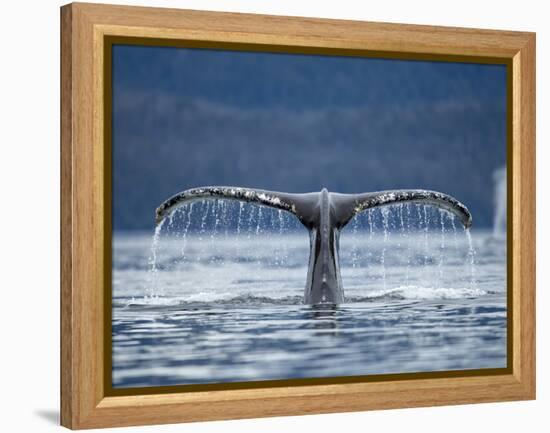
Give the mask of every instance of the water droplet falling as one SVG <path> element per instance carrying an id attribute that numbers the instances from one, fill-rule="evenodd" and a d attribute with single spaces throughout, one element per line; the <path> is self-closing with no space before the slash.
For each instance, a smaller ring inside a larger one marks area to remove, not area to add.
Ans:
<path id="1" fill-rule="evenodd" d="M 223 226 L 224 248 L 224 254 L 221 254 L 218 259 L 221 264 L 225 264 L 227 258 L 227 252 L 226 250 L 227 246 L 228 232 L 229 228 L 228 213 L 229 202 L 227 200 L 221 199 L 219 202 L 221 210 L 220 220 Z"/>
<path id="2" fill-rule="evenodd" d="M 280 244 L 279 246 L 280 239 L 276 236 L 277 224 L 278 220 L 276 217 L 276 213 L 274 209 L 270 209 L 269 216 L 270 214 L 270 225 L 271 229 L 270 234 L 271 234 L 270 239 L 271 237 L 274 247 L 274 256 L 275 266 L 280 266 Z"/>
<path id="3" fill-rule="evenodd" d="M 234 246 L 235 256 L 240 263 L 241 257 L 240 258 L 241 251 L 240 237 L 241 238 L 242 219 L 244 204 L 244 202 L 239 201 L 236 222 L 236 229 L 234 239 Z"/>
<path id="4" fill-rule="evenodd" d="M 372 214 L 373 210 L 372 209 L 368 209 L 367 213 L 367 217 L 369 228 L 369 239 L 368 243 L 372 245 L 374 231 L 375 225 L 374 220 Z M 372 253 L 370 249 L 369 248 L 368 256 L 368 260 L 369 262 L 372 257 Z"/>
<path id="5" fill-rule="evenodd" d="M 169 231 L 172 230 L 173 226 L 173 222 L 175 214 L 177 213 L 177 209 L 175 209 L 175 210 L 171 212 L 167 218 L 168 220 L 168 225 L 167 227 Z"/>
<path id="6" fill-rule="evenodd" d="M 389 220 L 388 222 L 389 214 L 389 209 L 386 207 L 382 207 L 381 209 L 383 224 L 384 235 L 383 242 L 383 246 L 380 261 L 382 268 L 383 288 L 385 291 L 387 287 L 386 274 L 386 266 L 385 259 L 388 240 L 389 234 Z"/>
<path id="7" fill-rule="evenodd" d="M 166 221 L 165 217 L 155 228 L 152 240 L 151 245 L 149 261 L 150 270 L 149 271 L 149 285 L 148 294 L 150 297 L 158 295 L 158 276 L 157 257 L 159 240 L 163 226 Z"/>
<path id="8" fill-rule="evenodd" d="M 239 207 L 237 221 L 237 236 L 240 235 L 242 220 L 242 215 L 244 203 L 243 202 L 239 202 Z"/>
<path id="9" fill-rule="evenodd" d="M 439 219 L 441 228 L 440 243 L 439 255 L 438 268 L 438 279 L 439 277 L 438 286 L 442 288 L 443 280 L 443 264 L 445 256 L 445 222 L 444 217 L 446 213 L 443 209 L 439 209 Z"/>
<path id="10" fill-rule="evenodd" d="M 202 259 L 202 257 L 205 253 L 205 248 L 203 240 L 206 230 L 206 222 L 210 211 L 211 205 L 211 201 L 207 199 L 202 201 L 202 204 L 201 208 L 205 209 L 202 217 L 201 222 L 198 239 L 200 247 L 197 256 L 197 260 L 199 263 Z"/>
<path id="11" fill-rule="evenodd" d="M 203 209 L 205 207 L 201 221 L 200 229 L 199 234 L 199 238 L 202 242 L 202 235 L 205 233 L 206 225 L 207 218 L 209 213 L 211 204 L 210 200 L 204 200 L 202 201 L 202 205 Z"/>
<path id="12" fill-rule="evenodd" d="M 286 267 L 288 253 L 287 244 L 282 238 L 284 234 L 285 224 L 285 222 L 283 212 L 281 209 L 278 209 L 279 229 L 279 236 L 282 241 L 283 246 L 282 251 L 281 264 Z"/>
<path id="13" fill-rule="evenodd" d="M 428 206 L 424 204 L 423 208 L 424 228 L 424 264 L 427 269 L 429 257 L 429 239 L 428 235 L 429 231 L 429 221 Z"/>
<path id="14" fill-rule="evenodd" d="M 403 242 L 406 246 L 406 263 L 405 282 L 407 286 L 409 285 L 410 265 L 410 245 L 409 238 L 405 224 L 404 209 L 408 209 L 407 205 L 402 203 L 399 206 L 400 231 L 401 238 L 403 239 Z M 407 221 L 407 225 L 409 224 Z"/>
<path id="15" fill-rule="evenodd" d="M 249 240 L 251 239 L 251 235 L 253 231 L 254 213 L 256 206 L 251 206 L 249 213 L 249 215 L 247 227 L 247 239 Z"/>
<path id="16" fill-rule="evenodd" d="M 214 228 L 210 232 L 210 239 L 209 241 L 211 254 L 210 257 L 209 262 L 212 263 L 216 261 L 216 254 L 212 254 L 216 249 L 215 241 L 217 237 L 218 226 L 220 222 L 219 213 L 219 206 L 220 202 L 216 199 L 213 203 L 212 208 L 212 212 L 214 220 Z"/>
<path id="17" fill-rule="evenodd" d="M 256 236 L 258 236 L 260 232 L 261 223 L 262 215 L 262 206 L 258 206 L 258 213 L 257 217 L 256 228 L 255 232 Z"/>
<path id="18" fill-rule="evenodd" d="M 257 218 L 256 222 L 255 237 L 257 241 L 260 234 L 262 217 L 262 210 L 263 206 L 257 206 L 258 208 Z M 256 255 L 255 259 L 256 263 L 256 268 L 259 272 L 262 268 L 262 251 L 263 250 L 255 248 Z"/>
<path id="19" fill-rule="evenodd" d="M 475 289 L 477 285 L 475 271 L 475 254 L 476 254 L 472 239 L 471 232 L 468 227 L 465 231 L 468 242 L 468 254 L 470 273 L 470 288 Z"/>
<path id="20" fill-rule="evenodd" d="M 185 261 L 187 257 L 186 255 L 186 251 L 188 232 L 190 226 L 192 221 L 192 216 L 194 204 L 194 202 L 191 202 L 188 211 L 186 212 L 187 218 L 187 220 L 184 225 L 182 237 L 182 244 L 181 251 L 182 261 Z"/>
<path id="21" fill-rule="evenodd" d="M 448 213 L 448 216 L 450 220 L 452 229 L 453 231 L 453 241 L 455 249 L 458 249 L 458 245 L 457 232 L 455 221 L 455 215 L 451 213 Z"/>
<path id="22" fill-rule="evenodd" d="M 357 235 L 358 225 L 359 216 L 357 216 L 353 218 L 352 227 L 353 244 L 352 251 L 352 268 L 356 268 L 357 266 L 358 254 Z"/>
<path id="23" fill-rule="evenodd" d="M 225 200 L 222 199 L 220 202 L 222 210 L 221 219 L 222 222 L 224 226 L 224 238 L 227 239 L 228 235 L 228 229 L 229 225 L 228 218 L 228 211 L 229 203 Z"/>

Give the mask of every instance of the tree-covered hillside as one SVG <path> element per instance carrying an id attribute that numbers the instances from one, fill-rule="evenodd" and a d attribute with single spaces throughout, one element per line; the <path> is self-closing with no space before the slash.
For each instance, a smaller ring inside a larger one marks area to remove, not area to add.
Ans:
<path id="1" fill-rule="evenodd" d="M 491 225 L 493 216 L 493 171 L 505 163 L 506 75 L 504 66 L 247 53 L 232 53 L 207 50 L 170 49 L 119 46 L 114 51 L 113 176 L 113 226 L 117 230 L 148 229 L 152 227 L 154 209 L 161 201 L 180 190 L 203 185 L 236 185 L 296 192 L 317 191 L 323 187 L 340 192 L 357 192 L 396 188 L 428 188 L 452 194 L 471 209 L 477 227 Z"/>

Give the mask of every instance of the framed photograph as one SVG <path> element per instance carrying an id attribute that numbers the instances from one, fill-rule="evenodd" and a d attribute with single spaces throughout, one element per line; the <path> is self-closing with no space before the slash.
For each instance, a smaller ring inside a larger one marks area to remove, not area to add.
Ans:
<path id="1" fill-rule="evenodd" d="M 529 399 L 535 399 L 535 35 L 531 33 L 72 3 L 61 8 L 61 423 L 74 429 Z"/>

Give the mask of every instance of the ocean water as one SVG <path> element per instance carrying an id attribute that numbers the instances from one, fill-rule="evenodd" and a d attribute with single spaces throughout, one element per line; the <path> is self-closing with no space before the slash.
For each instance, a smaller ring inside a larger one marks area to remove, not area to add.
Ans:
<path id="1" fill-rule="evenodd" d="M 222 201 L 184 207 L 157 232 L 114 233 L 113 238 L 113 309 L 112 328 L 113 360 L 112 381 L 115 388 L 320 377 L 345 376 L 506 367 L 506 246 L 504 240 L 494 236 L 492 230 L 474 230 L 468 235 L 450 215 L 428 206 L 408 205 L 365 212 L 350 222 L 342 232 L 340 242 L 340 261 L 346 302 L 340 305 L 310 306 L 302 304 L 309 250 L 308 233 L 289 215 L 270 209 L 251 205 L 227 204 Z"/>

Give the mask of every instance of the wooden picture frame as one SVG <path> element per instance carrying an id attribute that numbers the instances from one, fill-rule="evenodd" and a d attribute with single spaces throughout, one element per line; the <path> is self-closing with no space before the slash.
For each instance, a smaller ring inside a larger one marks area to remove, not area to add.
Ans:
<path id="1" fill-rule="evenodd" d="M 531 399 L 535 399 L 535 34 L 531 33 L 241 14 L 76 3 L 61 7 L 61 425 L 74 429 L 351 411 Z M 110 44 L 125 38 L 138 38 L 154 45 L 177 45 L 180 40 L 188 46 L 237 48 L 255 50 L 415 59 L 500 63 L 509 67 L 508 160 L 508 271 L 508 368 L 491 371 L 376 376 L 359 381 L 352 378 L 338 382 L 318 380 L 293 385 L 269 383 L 235 387 L 208 387 L 133 395 L 113 393 L 106 374 L 111 348 L 109 339 L 105 337 L 110 305 L 105 289 L 110 283 L 110 249 L 105 247 L 110 240 L 110 159 L 106 151 L 107 133 L 110 127 L 109 84 L 104 81 L 105 72 L 110 66 Z"/>

